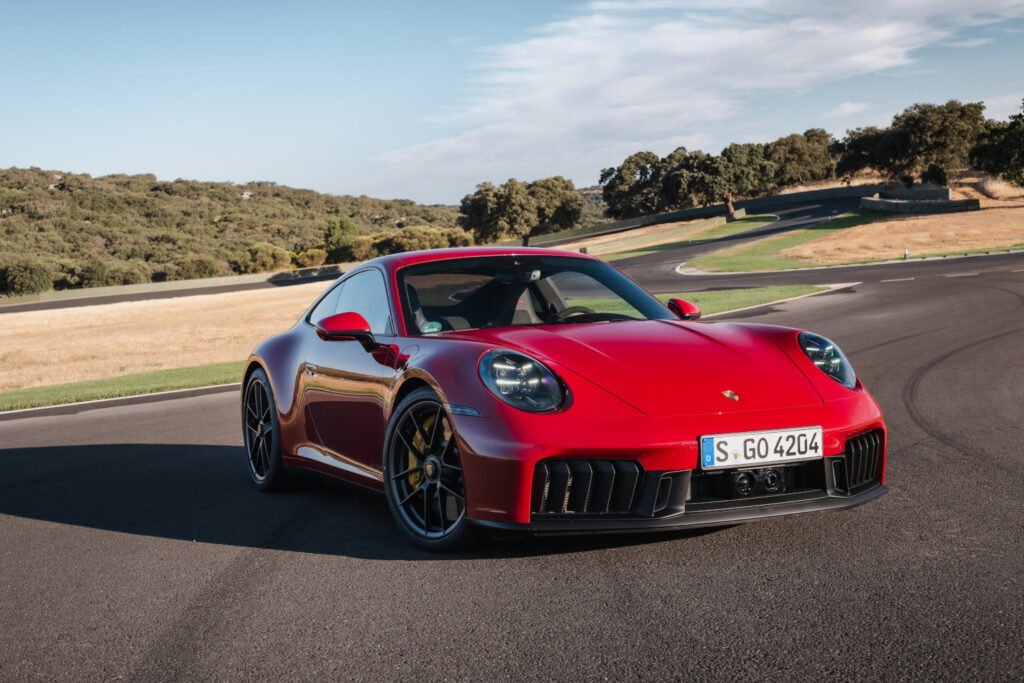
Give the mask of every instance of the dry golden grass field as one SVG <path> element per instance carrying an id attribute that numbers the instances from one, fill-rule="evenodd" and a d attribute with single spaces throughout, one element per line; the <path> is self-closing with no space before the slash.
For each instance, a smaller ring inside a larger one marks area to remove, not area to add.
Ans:
<path id="1" fill-rule="evenodd" d="M 853 262 L 898 259 L 903 257 L 904 249 L 908 249 L 912 257 L 940 254 L 952 254 L 1024 246 L 1024 202 L 1017 205 L 985 209 L 978 211 L 883 220 L 843 230 L 781 251 L 779 256 L 797 259 L 815 265 L 828 265 Z"/>
<path id="2" fill-rule="evenodd" d="M 147 371 L 242 360 L 262 338 L 290 327 L 328 283 L 319 283 L 219 294 L 0 314 L 0 391 L 103 378 Z"/>

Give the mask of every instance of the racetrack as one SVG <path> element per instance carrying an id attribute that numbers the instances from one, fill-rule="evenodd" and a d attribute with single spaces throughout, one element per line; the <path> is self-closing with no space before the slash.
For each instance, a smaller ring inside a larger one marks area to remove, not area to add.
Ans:
<path id="1" fill-rule="evenodd" d="M 1024 439 L 1024 254 L 757 275 L 679 276 L 673 267 L 693 253 L 658 253 L 659 261 L 621 262 L 642 283 L 661 291 L 800 282 L 860 282 L 847 290 L 735 314 L 737 318 L 807 327 L 838 340 L 885 411 L 890 428 L 889 495 L 852 511 L 816 514 L 709 531 L 593 538 L 507 539 L 465 556 L 428 555 L 405 542 L 391 520 L 382 497 L 318 480 L 286 494 L 262 495 L 249 485 L 241 445 L 235 392 L 15 416 L 0 421 L 0 679 L 314 679 L 670 678 L 1019 679 L 1024 675 L 1024 484 L 1020 445 Z"/>

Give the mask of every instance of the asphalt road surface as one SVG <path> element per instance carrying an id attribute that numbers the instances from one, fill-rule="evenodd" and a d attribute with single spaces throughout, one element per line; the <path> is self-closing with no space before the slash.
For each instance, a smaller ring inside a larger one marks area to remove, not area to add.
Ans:
<path id="1" fill-rule="evenodd" d="M 1020 460 L 1024 435 L 1024 255 L 785 274 L 784 281 L 862 282 L 847 290 L 741 313 L 744 319 L 806 327 L 838 339 L 886 412 L 890 429 L 889 494 L 863 507 L 706 531 L 581 538 L 506 539 L 466 555 L 450 557 L 422 553 L 402 539 L 380 497 L 321 480 L 276 496 L 257 493 L 248 482 L 239 438 L 237 394 L 227 393 L 0 420 L 0 680 L 423 679 L 874 679 L 955 679 L 1020 680 L 1024 675 L 1024 471 Z M 734 285 L 777 276 L 688 280 L 653 268 L 639 269 L 641 281 L 684 289 Z"/>

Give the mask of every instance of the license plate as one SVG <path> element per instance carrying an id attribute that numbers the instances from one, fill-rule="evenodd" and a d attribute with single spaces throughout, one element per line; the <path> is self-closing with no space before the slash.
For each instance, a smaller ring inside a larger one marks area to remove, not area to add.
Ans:
<path id="1" fill-rule="evenodd" d="M 822 431 L 820 427 L 800 428 L 716 435 L 701 437 L 701 469 L 708 470 L 728 468 L 759 467 L 772 464 L 818 459 L 823 458 L 822 443 Z"/>

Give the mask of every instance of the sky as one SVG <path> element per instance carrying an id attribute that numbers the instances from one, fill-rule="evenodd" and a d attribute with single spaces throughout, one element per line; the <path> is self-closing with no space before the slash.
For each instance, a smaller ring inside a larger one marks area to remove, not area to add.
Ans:
<path id="1" fill-rule="evenodd" d="M 914 102 L 985 101 L 989 117 L 1004 119 L 1019 110 L 1024 96 L 1024 0 L 858 0 L 646 0 L 363 2 L 81 2 L 0 2 L 0 165 L 92 173 L 155 173 L 160 179 L 265 180 L 327 192 L 454 204 L 480 182 L 564 175 L 581 187 L 596 185 L 600 170 L 643 148 L 664 155 L 679 145 L 716 153 L 729 142 L 763 142 L 818 126 L 841 136 L 847 128 L 887 124 L 893 115 Z"/>

